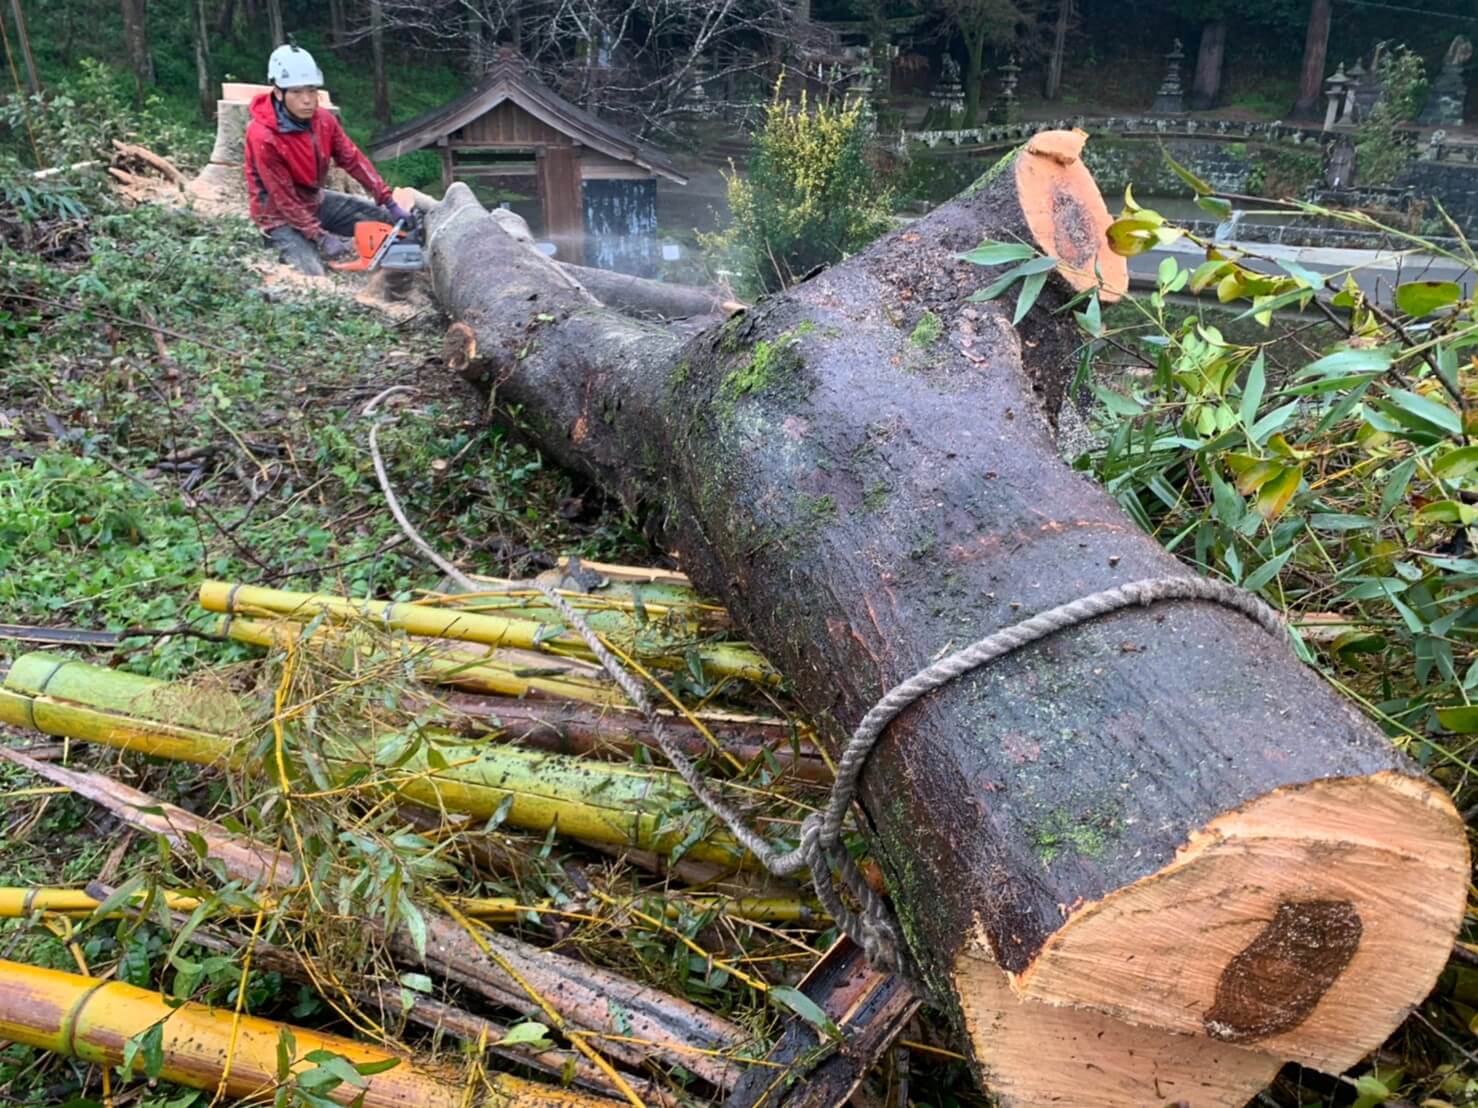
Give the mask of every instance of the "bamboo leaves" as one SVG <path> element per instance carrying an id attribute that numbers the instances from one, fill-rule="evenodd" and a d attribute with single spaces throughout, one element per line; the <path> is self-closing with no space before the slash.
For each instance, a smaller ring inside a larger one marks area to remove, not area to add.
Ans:
<path id="1" fill-rule="evenodd" d="M 1478 539 L 1477 371 L 1461 288 L 1449 281 L 1405 282 L 1396 289 L 1395 307 L 1405 324 L 1368 299 L 1352 277 L 1330 279 L 1294 262 L 1252 256 L 1221 244 L 1206 244 L 1206 258 L 1194 267 L 1185 286 L 1193 295 L 1215 292 L 1220 303 L 1251 302 L 1238 316 L 1272 327 L 1271 341 L 1234 343 L 1207 325 L 1205 312 L 1169 320 L 1162 294 L 1174 263 L 1162 266 L 1157 289 L 1141 308 L 1140 348 L 1154 375 L 1095 387 L 1105 427 L 1102 450 L 1088 460 L 1135 518 L 1204 570 L 1220 573 L 1297 612 L 1306 603 L 1347 613 L 1353 625 L 1333 636 L 1307 639 L 1310 659 L 1359 684 L 1380 721 L 1395 734 L 1478 733 L 1471 702 L 1478 687 L 1478 561 L 1469 553 Z M 1343 328 L 1300 362 L 1283 347 L 1274 360 L 1273 312 L 1310 306 L 1330 285 L 1340 290 L 1325 302 L 1324 318 Z M 1155 221 L 1127 197 L 1119 233 L 1133 249 L 1147 248 Z M 1384 672 L 1384 686 L 1372 687 L 1365 675 Z M 1206 182 L 1181 176 L 1195 192 Z M 1085 334 L 1103 333 L 1079 319 Z"/>
<path id="2" fill-rule="evenodd" d="M 1457 303 L 1462 299 L 1462 289 L 1455 281 L 1407 281 L 1397 287 L 1394 296 L 1396 306 L 1403 313 L 1414 318 L 1420 318 Z"/>

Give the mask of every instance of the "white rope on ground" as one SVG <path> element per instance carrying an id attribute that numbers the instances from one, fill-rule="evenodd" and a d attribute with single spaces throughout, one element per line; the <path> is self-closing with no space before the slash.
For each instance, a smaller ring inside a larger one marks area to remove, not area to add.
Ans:
<path id="1" fill-rule="evenodd" d="M 874 967 L 912 977 L 912 966 L 900 928 L 884 898 L 870 887 L 841 841 L 842 826 L 867 759 L 895 717 L 925 695 L 974 670 L 1052 634 L 1117 611 L 1173 600 L 1196 600 L 1217 604 L 1242 614 L 1277 638 L 1287 637 L 1283 618 L 1257 597 L 1229 584 L 1192 575 L 1138 580 L 1106 589 L 1039 613 L 993 633 L 932 664 L 887 692 L 858 724 L 838 759 L 836 776 L 826 806 L 802 822 L 799 846 L 784 852 L 775 850 L 739 813 L 713 791 L 707 779 L 670 738 L 643 685 L 625 669 L 577 611 L 553 588 L 536 580 L 534 586 L 587 645 L 607 673 L 646 719 L 663 754 L 698 799 L 772 875 L 785 878 L 809 868 L 817 897 L 841 930 L 861 947 Z M 464 589 L 475 592 L 479 586 L 431 549 L 406 519 L 388 479 L 376 442 L 377 421 L 369 436 L 377 477 L 398 524 L 420 551 Z M 833 869 L 861 906 L 861 913 L 851 911 L 840 895 Z M 378 395 L 364 410 L 368 415 L 384 397 L 406 386 L 397 386 Z"/>

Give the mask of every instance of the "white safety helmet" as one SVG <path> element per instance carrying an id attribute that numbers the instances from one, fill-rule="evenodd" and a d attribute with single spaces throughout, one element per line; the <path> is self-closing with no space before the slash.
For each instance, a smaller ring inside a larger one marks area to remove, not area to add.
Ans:
<path id="1" fill-rule="evenodd" d="M 270 56 L 268 64 L 268 77 L 270 82 L 282 90 L 307 86 L 322 87 L 323 75 L 310 53 L 295 45 L 282 45 L 275 49 Z"/>

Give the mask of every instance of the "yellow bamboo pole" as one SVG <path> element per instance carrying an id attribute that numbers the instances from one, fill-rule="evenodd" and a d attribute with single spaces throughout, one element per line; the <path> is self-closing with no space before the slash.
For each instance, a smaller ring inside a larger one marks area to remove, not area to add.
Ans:
<path id="1" fill-rule="evenodd" d="M 482 643 L 496 647 L 514 647 L 576 657 L 589 657 L 589 649 L 572 630 L 549 636 L 547 626 L 538 622 L 389 601 L 363 600 L 207 580 L 200 586 L 199 601 L 206 610 L 228 614 L 278 613 L 306 621 L 321 612 L 336 620 L 367 620 L 414 635 Z M 738 678 L 764 685 L 779 685 L 781 677 L 767 661 L 752 649 L 734 644 L 701 647 L 699 653 L 705 667 L 717 675 Z"/>
<path id="2" fill-rule="evenodd" d="M 92 914 L 102 902 L 80 889 L 45 887 L 0 887 L 0 918 L 23 918 L 34 912 L 83 916 Z M 172 911 L 191 912 L 199 905 L 200 899 L 171 892 L 163 892 L 165 903 Z M 147 893 L 141 889 L 134 899 L 135 903 L 144 899 Z"/>
<path id="3" fill-rule="evenodd" d="M 363 1108 L 456 1108 L 479 1103 L 490 1108 L 603 1108 L 616 1102 L 500 1074 L 487 1075 L 484 1088 L 467 1090 L 457 1071 L 406 1054 L 301 1027 L 190 1002 L 172 1008 L 158 993 L 126 984 L 0 960 L 0 1039 L 47 1050 L 108 1067 L 121 1065 L 125 1042 L 159 1024 L 162 1030 L 160 1079 L 198 1089 L 215 1089 L 230 1059 L 224 1094 L 233 1099 L 266 1099 L 279 1086 L 278 1049 L 290 1032 L 295 1052 L 288 1070 L 298 1077 L 319 1067 L 306 1056 L 320 1050 L 371 1069 L 395 1061 L 392 1069 L 360 1077 L 361 1085 L 346 1081 L 325 1093 L 329 1099 L 345 1105 L 362 1096 Z M 146 1066 L 145 1051 L 138 1050 L 132 1068 L 141 1074 Z"/>
<path id="4" fill-rule="evenodd" d="M 527 662 L 507 662 L 475 651 L 491 649 L 478 644 L 470 644 L 466 650 L 434 645 L 406 653 L 422 680 L 466 688 L 480 692 L 519 697 L 536 693 L 605 706 L 626 704 L 625 696 L 610 683 L 578 674 L 541 676 L 527 673 L 530 667 Z M 282 649 L 300 640 L 305 625 L 285 619 L 270 621 L 228 615 L 221 623 L 220 632 L 235 640 L 271 649 Z M 360 653 L 368 659 L 388 644 L 366 642 L 359 646 Z M 330 641 L 327 629 L 319 629 L 312 638 L 317 641 Z"/>
<path id="5" fill-rule="evenodd" d="M 681 919 L 684 905 L 694 912 L 716 911 L 721 916 L 762 923 L 812 925 L 828 919 L 820 903 L 793 898 L 773 897 L 757 897 L 689 896 L 678 901 L 666 900 L 661 903 L 661 914 L 668 920 Z M 512 922 L 521 912 L 551 910 L 547 904 L 528 905 L 512 897 L 475 898 L 469 897 L 449 897 L 450 901 L 468 917 L 489 922 Z M 645 907 L 655 907 L 648 902 Z"/>
<path id="6" fill-rule="evenodd" d="M 380 779 L 400 795 L 433 808 L 461 812 L 486 820 L 501 811 L 507 825 L 541 833 L 556 827 L 561 835 L 668 854 L 686 837 L 687 826 L 668 817 L 670 812 L 697 811 L 697 800 L 675 774 L 648 767 L 614 764 L 498 744 L 468 742 L 446 732 L 425 727 L 412 753 L 410 739 L 400 745 L 394 769 L 383 769 Z M 56 655 L 37 652 L 16 658 L 0 691 L 0 721 L 57 735 L 194 763 L 241 763 L 250 746 L 234 735 L 211 734 L 120 714 L 117 704 L 172 703 L 167 682 L 132 677 L 116 686 L 118 671 L 74 661 L 58 667 Z M 342 740 L 342 747 L 322 751 L 331 768 L 347 772 L 371 764 L 393 736 L 381 736 L 379 742 Z M 734 866 L 752 861 L 727 834 L 714 832 L 685 852 L 694 860 Z M 83 702 L 57 700 L 57 688 Z"/>

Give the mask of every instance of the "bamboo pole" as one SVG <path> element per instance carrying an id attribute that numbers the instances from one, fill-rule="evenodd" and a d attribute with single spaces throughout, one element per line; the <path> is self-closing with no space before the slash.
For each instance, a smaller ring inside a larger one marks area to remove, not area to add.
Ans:
<path id="1" fill-rule="evenodd" d="M 76 916 L 89 916 L 103 903 L 82 889 L 46 887 L 0 887 L 0 918 L 23 918 L 35 912 Z M 192 912 L 200 903 L 199 898 L 165 891 L 164 902 L 171 911 Z M 131 901 L 134 906 L 147 895 L 142 889 Z"/>
<path id="2" fill-rule="evenodd" d="M 572 659 L 555 659 L 548 656 L 519 657 L 520 652 L 504 651 L 481 644 L 442 640 L 410 641 L 384 640 L 358 644 L 359 653 L 368 659 L 399 646 L 403 658 L 414 665 L 418 678 L 429 683 L 445 684 L 496 695 L 519 697 L 531 695 L 551 696 L 599 705 L 626 704 L 624 695 L 585 663 Z M 220 632 L 235 640 L 271 649 L 282 649 L 301 641 L 306 625 L 286 619 L 267 621 L 227 615 L 219 626 Z M 310 636 L 311 641 L 328 642 L 335 630 L 321 627 Z M 537 673 L 555 667 L 568 667 L 568 672 L 559 674 Z"/>
<path id="3" fill-rule="evenodd" d="M 568 656 L 589 657 L 588 647 L 571 631 L 550 635 L 545 624 L 484 614 L 445 610 L 424 605 L 373 600 L 361 600 L 207 580 L 200 586 L 199 601 L 206 610 L 227 614 L 277 613 L 306 620 L 322 612 L 335 620 L 366 620 L 415 635 L 482 643 L 497 647 L 515 647 Z M 716 675 L 742 679 L 770 687 L 782 681 L 777 671 L 751 648 L 737 644 L 707 644 L 697 649 L 705 669 Z M 685 658 L 675 657 L 672 664 L 685 665 Z"/>
<path id="4" fill-rule="evenodd" d="M 231 1099 L 261 1099 L 280 1086 L 278 1049 L 290 1033 L 295 1055 L 287 1069 L 297 1078 L 319 1067 L 307 1055 L 323 1051 L 372 1070 L 389 1063 L 393 1067 L 358 1078 L 362 1085 L 345 1081 L 325 1094 L 343 1105 L 355 1101 L 367 1108 L 458 1108 L 473 1103 L 504 1108 L 555 1108 L 559 1106 L 603 1106 L 615 1103 L 607 1099 L 546 1086 L 503 1074 L 487 1074 L 485 1089 L 467 1089 L 455 1071 L 405 1054 L 301 1027 L 190 1002 L 174 1008 L 157 993 L 131 985 L 0 960 L 0 1038 L 108 1067 L 121 1065 L 126 1042 L 157 1025 L 162 1026 L 162 1080 L 194 1088 L 221 1091 Z M 137 1050 L 132 1065 L 135 1073 L 144 1072 L 146 1051 Z"/>
<path id="5" fill-rule="evenodd" d="M 638 745 L 658 750 L 654 734 L 613 684 L 587 672 L 594 668 L 573 659 L 561 659 L 555 664 L 572 667 L 566 675 L 540 675 L 532 670 L 548 669 L 555 660 L 473 644 L 436 640 L 424 649 L 416 649 L 416 640 L 383 640 L 358 644 L 359 653 L 370 659 L 398 646 L 423 682 L 477 692 L 482 696 L 451 694 L 442 704 L 464 718 L 499 720 L 497 731 L 527 746 L 559 753 L 594 753 L 614 749 L 628 754 Z M 783 747 L 789 727 L 787 721 L 705 710 L 698 716 L 718 739 L 718 748 L 746 764 L 767 753 L 802 780 L 829 782 L 832 770 L 817 756 L 793 753 Z M 217 630 L 234 640 L 271 649 L 285 650 L 303 641 L 306 625 L 284 619 L 271 621 L 226 615 Z M 716 749 L 694 725 L 672 713 L 664 713 L 670 735 L 694 758 Z M 352 629 L 317 628 L 308 639 L 316 643 L 329 642 L 338 629 L 352 636 Z M 549 705 L 550 697 L 589 706 L 564 712 Z M 768 744 L 745 737 L 758 730 L 775 736 Z"/>
<path id="6" fill-rule="evenodd" d="M 433 808 L 457 811 L 486 820 L 501 811 L 508 825 L 540 833 L 556 827 L 564 836 L 670 854 L 687 836 L 687 821 L 668 818 L 672 812 L 695 812 L 700 808 L 690 790 L 673 773 L 653 768 L 614 764 L 501 745 L 463 741 L 448 732 L 425 728 L 415 738 L 394 744 L 391 735 L 323 750 L 324 760 L 345 773 L 360 768 L 394 745 L 394 769 L 384 768 L 379 779 L 402 796 Z M 0 690 L 0 721 L 57 735 L 194 763 L 243 765 L 250 746 L 237 735 L 214 734 L 121 714 L 130 706 L 195 702 L 170 694 L 170 684 L 39 652 L 17 657 Z M 714 832 L 686 850 L 689 858 L 731 866 L 746 864 L 747 856 L 727 834 Z M 224 705 L 212 704 L 211 715 L 230 716 Z"/>

